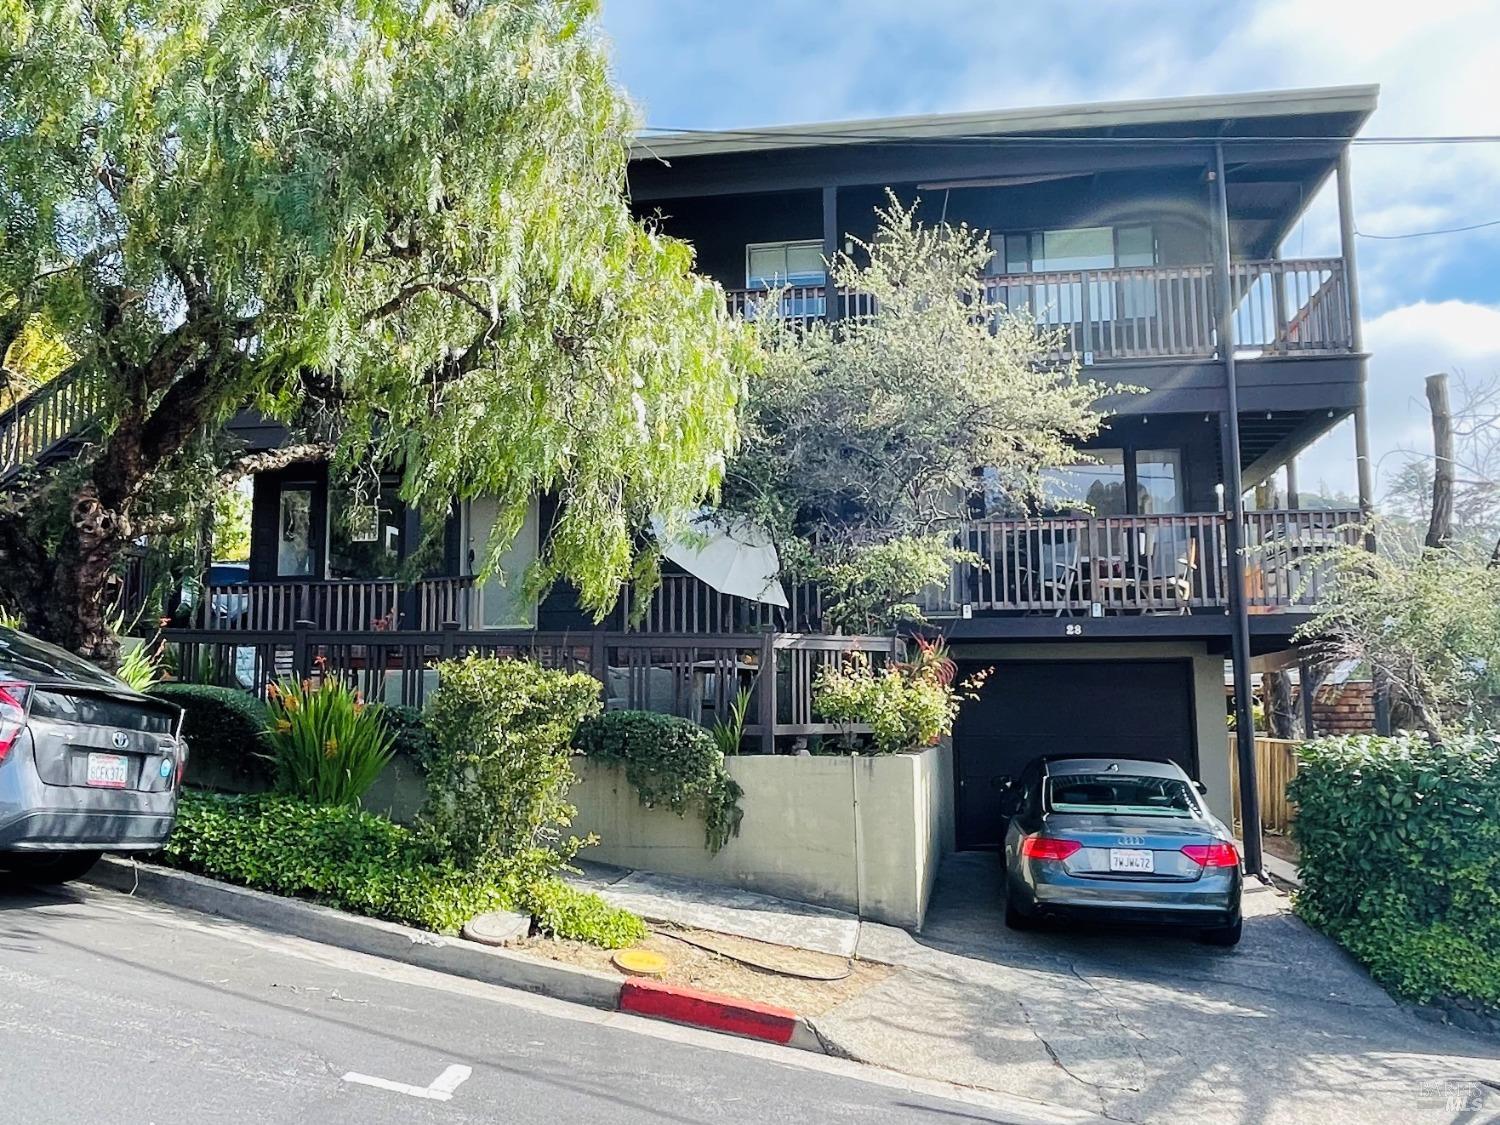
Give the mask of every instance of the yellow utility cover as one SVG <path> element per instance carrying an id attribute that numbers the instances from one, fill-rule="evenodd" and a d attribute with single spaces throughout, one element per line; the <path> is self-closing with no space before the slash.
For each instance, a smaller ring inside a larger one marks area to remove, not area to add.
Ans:
<path id="1" fill-rule="evenodd" d="M 616 967 L 627 974 L 636 976 L 663 977 L 670 967 L 669 959 L 663 954 L 650 950 L 639 948 L 630 948 L 616 952 L 612 959 Z"/>

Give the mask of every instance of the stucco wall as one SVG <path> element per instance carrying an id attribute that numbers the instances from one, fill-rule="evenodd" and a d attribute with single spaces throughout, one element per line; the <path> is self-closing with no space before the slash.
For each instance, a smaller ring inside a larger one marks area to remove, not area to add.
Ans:
<path id="1" fill-rule="evenodd" d="M 920 927 L 940 858 L 951 846 L 951 752 L 942 746 L 914 754 L 871 757 L 740 756 L 728 760 L 728 770 L 744 790 L 742 832 L 714 856 L 705 849 L 701 819 L 643 807 L 620 768 L 577 758 L 573 764 L 579 779 L 569 796 L 578 809 L 574 831 L 599 835 L 601 843 L 586 853 L 587 858 L 650 871 L 687 876 L 857 912 L 863 916 L 901 926 Z"/>

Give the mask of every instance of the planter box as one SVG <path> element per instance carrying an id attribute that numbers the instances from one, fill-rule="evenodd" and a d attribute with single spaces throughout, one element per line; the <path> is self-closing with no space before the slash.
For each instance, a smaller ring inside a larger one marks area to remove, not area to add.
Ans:
<path id="1" fill-rule="evenodd" d="M 601 842 L 582 858 L 634 868 L 701 879 L 855 912 L 867 918 L 905 927 L 920 928 L 940 858 L 953 847 L 952 762 L 950 747 L 943 745 L 911 754 L 849 757 L 745 756 L 729 758 L 728 770 L 744 790 L 742 832 L 715 855 L 707 851 L 700 817 L 643 807 L 621 768 L 577 757 L 573 764 L 579 780 L 569 794 L 578 811 L 572 831 L 598 834 Z"/>

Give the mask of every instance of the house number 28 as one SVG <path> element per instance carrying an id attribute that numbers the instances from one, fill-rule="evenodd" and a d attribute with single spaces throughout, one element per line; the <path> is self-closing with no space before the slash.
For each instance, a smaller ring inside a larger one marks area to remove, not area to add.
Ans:
<path id="1" fill-rule="evenodd" d="M 1080 624 L 1067 624 L 1065 627 L 1065 635 L 1072 636 L 1078 636 L 1083 634 L 1083 626 Z"/>

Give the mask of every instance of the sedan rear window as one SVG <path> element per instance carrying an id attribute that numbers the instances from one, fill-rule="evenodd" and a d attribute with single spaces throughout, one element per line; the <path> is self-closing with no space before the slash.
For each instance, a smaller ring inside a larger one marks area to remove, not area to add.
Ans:
<path id="1" fill-rule="evenodd" d="M 1115 814 L 1179 817 L 1197 816 L 1198 804 L 1188 783 L 1178 778 L 1107 773 L 1058 775 L 1047 779 L 1047 805 L 1052 811 L 1064 813 Z"/>

